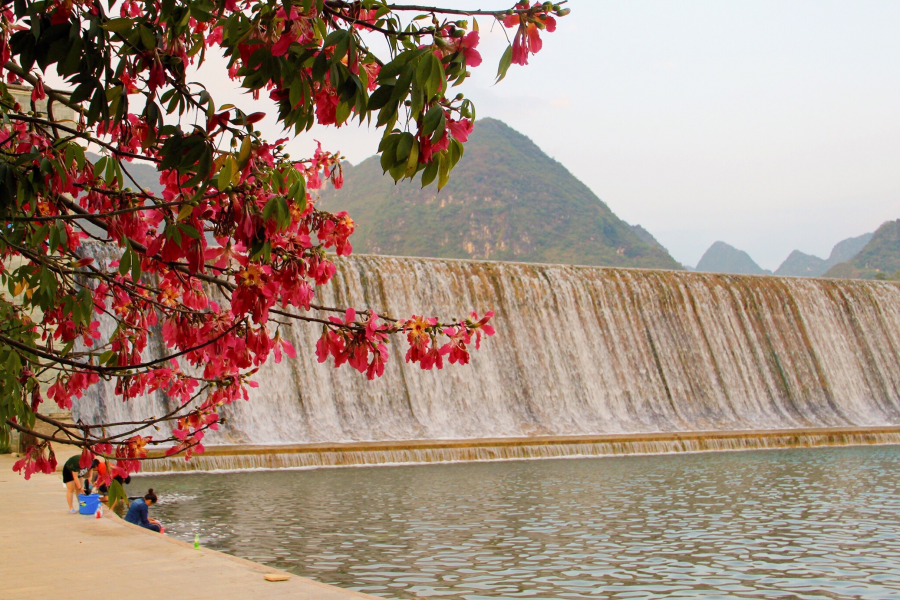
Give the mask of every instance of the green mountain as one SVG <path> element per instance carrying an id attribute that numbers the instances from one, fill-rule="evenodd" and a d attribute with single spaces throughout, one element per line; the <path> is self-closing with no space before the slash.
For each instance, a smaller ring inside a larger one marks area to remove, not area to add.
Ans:
<path id="1" fill-rule="evenodd" d="M 639 224 L 635 224 L 630 226 L 633 232 L 643 241 L 648 244 L 664 251 L 668 252 L 665 248 L 652 234 Z"/>
<path id="2" fill-rule="evenodd" d="M 707 250 L 699 262 L 695 270 L 703 272 L 739 274 L 771 274 L 771 272 L 760 268 L 745 251 L 739 250 L 721 241 L 717 241 Z"/>
<path id="3" fill-rule="evenodd" d="M 319 206 L 332 211 L 347 210 L 357 223 L 357 229 L 351 240 L 356 252 L 395 255 L 677 269 L 681 266 L 647 233 L 645 237 L 619 218 L 591 191 L 560 164 L 543 153 L 531 140 L 496 119 L 480 119 L 468 141 L 463 158 L 451 174 L 450 183 L 439 193 L 434 185 L 422 189 L 419 182 L 394 183 L 390 176 L 383 175 L 378 157 L 372 157 L 355 166 L 345 166 L 342 190 L 323 189 Z"/>
<path id="4" fill-rule="evenodd" d="M 860 236 L 846 239 L 835 245 L 828 259 L 824 259 L 795 250 L 788 257 L 775 272 L 776 275 L 785 276 L 817 277 L 826 273 L 829 269 L 842 262 L 848 261 L 859 253 L 872 237 L 873 233 L 867 233 Z"/>
<path id="5" fill-rule="evenodd" d="M 900 279 L 900 219 L 893 221 L 887 221 L 879 227 L 865 246 L 851 259 L 836 265 L 828 270 L 824 275 L 825 277 L 867 279 L 885 279 L 889 278 Z"/>

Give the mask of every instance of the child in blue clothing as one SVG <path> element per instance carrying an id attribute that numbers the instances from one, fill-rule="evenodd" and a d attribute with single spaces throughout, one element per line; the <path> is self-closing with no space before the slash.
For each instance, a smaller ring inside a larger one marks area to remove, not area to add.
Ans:
<path id="1" fill-rule="evenodd" d="M 159 521 L 154 519 L 149 519 L 149 507 L 153 505 L 157 502 L 157 497 L 151 487 L 148 492 L 143 498 L 139 498 L 133 501 L 125 517 L 125 521 L 151 530 L 157 532 L 162 532 L 164 531 Z"/>

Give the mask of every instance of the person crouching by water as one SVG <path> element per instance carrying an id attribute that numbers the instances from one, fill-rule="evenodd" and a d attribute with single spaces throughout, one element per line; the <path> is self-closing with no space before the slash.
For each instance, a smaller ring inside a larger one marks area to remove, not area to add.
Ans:
<path id="1" fill-rule="evenodd" d="M 81 481 L 81 477 L 90 477 L 92 469 L 97 461 L 93 461 L 92 467 L 85 469 L 81 469 L 80 465 L 81 455 L 73 455 L 64 463 L 62 475 L 63 481 L 66 487 L 66 497 L 70 514 L 78 513 L 78 509 L 75 504 L 76 500 L 76 494 L 81 494 L 85 493 Z"/>
<path id="2" fill-rule="evenodd" d="M 150 519 L 148 509 L 157 502 L 157 497 L 151 487 L 148 492 L 143 498 L 139 498 L 133 501 L 125 517 L 125 521 L 160 533 L 165 532 L 159 521 L 154 519 Z"/>

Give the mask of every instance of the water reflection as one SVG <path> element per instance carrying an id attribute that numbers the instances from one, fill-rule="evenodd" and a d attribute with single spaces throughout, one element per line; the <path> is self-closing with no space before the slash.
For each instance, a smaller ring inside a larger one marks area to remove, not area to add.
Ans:
<path id="1" fill-rule="evenodd" d="M 871 447 L 642 457 L 221 474 L 156 476 L 137 479 L 131 488 L 151 486 L 162 493 L 154 511 L 174 535 L 189 541 L 199 531 L 203 545 L 343 587 L 392 598 L 804 598 L 900 598 L 900 496 L 894 474 L 900 464 L 900 447 Z"/>

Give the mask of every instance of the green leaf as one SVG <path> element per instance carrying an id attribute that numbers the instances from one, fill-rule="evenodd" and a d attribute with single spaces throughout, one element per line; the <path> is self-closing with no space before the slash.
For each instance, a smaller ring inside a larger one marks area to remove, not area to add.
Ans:
<path id="1" fill-rule="evenodd" d="M 177 217 L 177 221 L 182 221 L 190 217 L 193 212 L 194 207 L 190 204 L 185 204 L 180 209 Z"/>
<path id="2" fill-rule="evenodd" d="M 429 51 L 429 48 L 408 50 L 401 53 L 393 60 L 387 64 L 380 70 L 378 79 L 379 83 L 386 83 L 395 77 L 415 58 Z"/>
<path id="3" fill-rule="evenodd" d="M 394 92 L 394 86 L 390 85 L 383 85 L 373 92 L 371 96 L 369 96 L 369 110 L 372 111 L 380 110 L 386 106 Z"/>
<path id="4" fill-rule="evenodd" d="M 109 509 L 115 509 L 117 503 L 121 502 L 127 505 L 128 498 L 123 486 L 118 480 L 113 479 L 109 487 L 107 496 Z"/>
<path id="5" fill-rule="evenodd" d="M 48 248 L 48 252 L 51 254 L 55 252 L 59 244 L 59 230 L 55 227 L 51 227 L 49 233 Z"/>
<path id="6" fill-rule="evenodd" d="M 431 163 L 428 164 L 424 170 L 422 176 L 422 186 L 423 188 L 431 184 L 435 179 L 438 173 L 439 167 L 439 161 L 437 156 L 435 156 Z"/>
<path id="7" fill-rule="evenodd" d="M 102 25 L 103 29 L 114 32 L 119 33 L 129 30 L 133 27 L 134 23 L 131 19 L 125 18 L 116 18 L 108 21 Z"/>
<path id="8" fill-rule="evenodd" d="M 421 87 L 425 87 L 431 77 L 433 66 L 433 61 L 429 59 L 429 57 L 436 58 L 432 53 L 421 58 L 416 68 L 416 81 Z"/>
<path id="9" fill-rule="evenodd" d="M 106 167 L 106 164 L 109 159 L 105 156 L 101 156 L 93 165 L 93 170 L 95 178 L 101 178 L 104 171 Z"/>
<path id="10" fill-rule="evenodd" d="M 445 87 L 446 74 L 442 62 L 434 54 L 430 54 L 433 65 L 431 75 L 426 85 L 426 91 L 430 98 L 431 97 L 439 93 L 439 91 Z"/>
<path id="11" fill-rule="evenodd" d="M 179 223 L 177 228 L 185 234 L 194 239 L 200 239 L 200 234 L 196 228 L 189 224 L 185 223 Z"/>
<path id="12" fill-rule="evenodd" d="M 242 171 L 248 162 L 251 155 L 252 141 L 249 136 L 245 136 L 242 141 L 240 150 L 238 156 L 238 171 Z"/>
<path id="13" fill-rule="evenodd" d="M 443 115 L 443 109 L 440 105 L 434 104 L 427 112 L 423 120 L 423 126 L 422 133 L 423 137 L 430 137 L 435 131 L 441 122 Z"/>
<path id="14" fill-rule="evenodd" d="M 324 47 L 328 47 L 336 45 L 342 41 L 348 36 L 348 32 L 342 29 L 338 29 L 333 31 L 325 38 L 324 43 Z"/>
<path id="15" fill-rule="evenodd" d="M 405 162 L 409 155 L 412 147 L 415 141 L 415 137 L 409 132 L 404 132 L 400 137 L 396 149 L 396 159 L 395 164 L 398 162 Z"/>
<path id="16" fill-rule="evenodd" d="M 438 182 L 438 192 L 449 182 L 450 161 L 445 152 L 440 152 L 440 160 Z"/>
<path id="17" fill-rule="evenodd" d="M 112 101 L 118 99 L 122 94 L 123 90 L 123 86 L 115 86 L 107 89 L 105 93 L 108 101 Z"/>
<path id="18" fill-rule="evenodd" d="M 446 133 L 446 118 L 445 114 L 442 109 L 439 116 L 439 122 L 431 138 L 432 144 L 435 144 L 442 140 Z"/>
<path id="19" fill-rule="evenodd" d="M 120 259 L 119 270 L 119 274 L 124 277 L 128 273 L 131 268 L 131 252 L 128 250 L 126 250 Z"/>
<path id="20" fill-rule="evenodd" d="M 140 256 L 136 252 L 132 252 L 131 271 L 132 281 L 136 283 L 140 281 L 141 275 L 141 263 Z"/>
<path id="21" fill-rule="evenodd" d="M 263 210 L 262 216 L 265 221 L 270 220 L 275 213 L 277 209 L 277 197 L 271 197 L 266 204 Z"/>
<path id="22" fill-rule="evenodd" d="M 499 64 L 497 76 L 495 83 L 496 83 L 504 79 L 512 62 L 512 47 L 513 46 L 509 45 L 502 56 Z"/>
<path id="23" fill-rule="evenodd" d="M 217 187 L 219 190 L 223 190 L 231 184 L 236 170 L 236 165 L 234 159 L 229 155 L 224 161 L 217 178 Z"/>
<path id="24" fill-rule="evenodd" d="M 414 142 L 410 150 L 407 165 L 406 176 L 411 177 L 415 174 L 418 168 L 419 146 L 419 142 L 414 139 Z"/>
<path id="25" fill-rule="evenodd" d="M 138 27 L 140 35 L 141 41 L 144 47 L 148 50 L 152 50 L 156 48 L 156 37 L 152 31 L 148 28 L 142 25 Z"/>
<path id="26" fill-rule="evenodd" d="M 382 152 L 381 165 L 384 172 L 389 171 L 396 163 L 396 149 L 401 137 L 399 133 L 389 135 L 383 139 L 378 150 Z"/>

